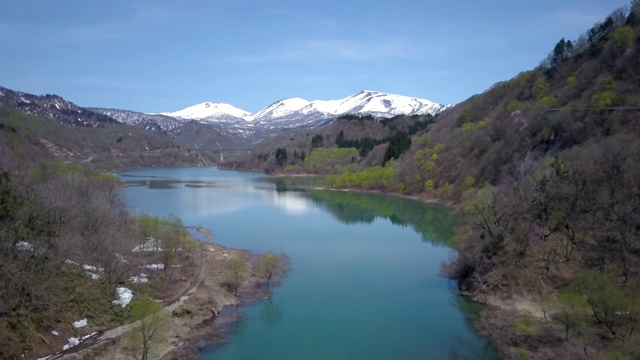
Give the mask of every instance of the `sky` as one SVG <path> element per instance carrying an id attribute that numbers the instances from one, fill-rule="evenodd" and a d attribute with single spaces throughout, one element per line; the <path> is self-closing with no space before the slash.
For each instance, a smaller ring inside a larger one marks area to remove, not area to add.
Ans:
<path id="1" fill-rule="evenodd" d="M 145 112 L 163 112 L 174 111 L 205 101 L 228 103 L 250 112 L 255 112 L 283 98 L 300 97 L 309 100 L 341 99 L 366 89 L 427 99 L 446 104 L 457 103 L 521 72 L 536 67 L 561 38 L 574 40 L 617 8 L 628 5 L 630 0 L 456 0 L 252 0 L 167 1 L 109 0 L 2 0 L 0 14 L 0 86 L 33 94 L 56 94 L 79 105 L 123 109 Z"/>

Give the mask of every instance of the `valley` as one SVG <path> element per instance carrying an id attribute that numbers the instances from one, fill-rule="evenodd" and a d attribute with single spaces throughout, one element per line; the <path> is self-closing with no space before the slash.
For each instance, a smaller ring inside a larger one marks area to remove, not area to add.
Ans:
<path id="1" fill-rule="evenodd" d="M 147 205 L 146 211 L 176 211 L 193 226 L 209 225 L 225 246 L 267 251 L 266 245 L 281 246 L 303 261 L 265 306 L 242 309 L 251 326 L 240 321 L 229 345 L 207 353 L 212 357 L 255 357 L 254 349 L 283 356 L 268 340 L 271 326 L 292 337 L 303 324 L 329 322 L 338 313 L 355 325 L 362 319 L 353 315 L 370 311 L 365 317 L 390 316 L 388 324 L 398 324 L 396 344 L 403 343 L 407 357 L 446 356 L 474 357 L 457 353 L 451 339 L 460 333 L 477 354 L 483 350 L 486 335 L 503 358 L 639 358 L 640 354 L 637 327 L 640 317 L 640 86 L 640 4 L 635 0 L 589 27 L 575 39 L 560 38 L 537 66 L 520 72 L 452 106 L 424 99 L 367 90 L 336 100 L 282 99 L 252 113 L 229 104 L 206 101 L 180 110 L 156 113 L 98 107 L 81 107 L 57 95 L 35 95 L 0 87 L 0 215 L 4 274 L 21 274 L 29 285 L 23 287 L 6 276 L 0 278 L 13 289 L 0 309 L 0 326 L 21 331 L 6 331 L 2 356 L 15 359 L 57 321 L 53 313 L 65 307 L 62 300 L 49 300 L 45 288 L 32 285 L 54 273 L 92 289 L 131 281 L 121 276 L 99 286 L 81 277 L 64 263 L 63 253 L 76 245 L 93 262 L 105 249 L 89 247 L 92 237 L 115 222 L 86 222 L 73 207 L 54 196 L 64 189 L 78 207 L 112 220 L 127 212 L 115 198 L 116 180 L 103 173 L 119 173 L 125 183 L 128 169 L 144 169 L 140 181 L 123 190 L 133 203 Z M 409 311 L 394 319 L 383 300 L 404 293 L 415 292 L 417 300 L 434 296 L 456 325 L 442 342 L 448 348 L 428 347 L 432 338 L 404 341 L 425 334 L 418 329 L 438 314 L 413 322 L 408 318 L 424 316 L 420 304 L 401 297 Z M 343 306 L 319 319 L 288 322 L 309 315 L 303 305 L 323 298 L 308 288 L 303 273 L 338 294 L 351 294 Z M 385 280 L 372 259 L 377 257 L 399 273 L 378 289 L 364 276 L 350 283 L 338 273 L 317 271 L 312 265 L 323 260 L 323 269 L 330 269 L 333 260 L 351 275 L 375 274 Z M 290 350 L 298 354 L 325 349 L 330 357 L 375 355 L 369 347 L 346 344 L 328 351 L 321 342 Z M 100 313 L 85 311 L 108 325 L 120 324 L 130 313 L 110 313 L 104 296 Z M 386 194 L 449 206 L 442 211 L 358 192 Z M 123 217 L 121 232 L 134 231 L 138 242 L 146 238 L 138 217 Z M 370 284 L 360 290 L 371 295 L 372 308 L 359 307 L 365 302 L 348 284 Z M 254 217 L 249 228 L 240 214 L 256 215 L 267 208 L 283 218 Z M 293 302 L 283 306 L 294 319 L 279 317 L 278 291 Z M 430 244 L 389 244 L 398 234 Z M 20 241 L 37 244 L 48 256 L 24 251 Z M 317 338 L 330 337 L 343 324 L 329 323 Z M 345 226 L 328 235 L 328 213 Z M 366 233 L 371 244 L 357 246 L 355 229 Z M 83 290 L 75 295 L 79 305 L 96 299 Z M 479 334 L 457 316 L 468 312 Z M 278 176 L 260 185 L 255 172 Z M 147 201 L 162 191 L 162 204 Z M 270 235 L 264 242 L 253 226 Z M 403 321 L 416 328 L 404 334 Z M 296 227 L 294 238 L 281 232 Z M 480 312 L 468 299 L 484 304 Z M 376 227 L 389 237 L 377 237 Z M 367 344 L 364 336 L 352 344 Z M 95 204 L 82 199 L 105 199 Z M 338 248 L 350 256 L 328 250 Z M 351 338 L 345 334 L 331 341 Z M 426 280 L 414 276 L 429 273 Z M 30 266 L 38 271 L 22 272 Z"/>

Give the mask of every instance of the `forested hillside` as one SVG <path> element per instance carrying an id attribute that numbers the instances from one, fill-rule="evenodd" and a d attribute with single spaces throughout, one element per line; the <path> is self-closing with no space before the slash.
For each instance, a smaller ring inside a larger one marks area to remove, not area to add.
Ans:
<path id="1" fill-rule="evenodd" d="M 411 147 L 411 136 L 425 129 L 436 120 L 430 115 L 397 116 L 386 119 L 377 119 L 371 116 L 346 115 L 337 119 L 329 125 L 311 130 L 299 130 L 282 134 L 259 144 L 260 149 L 221 166 L 229 168 L 240 168 L 259 169 L 267 173 L 304 174 L 338 174 L 348 171 L 356 171 L 385 164 L 389 159 L 398 157 Z"/>
<path id="2" fill-rule="evenodd" d="M 485 93 L 474 96 L 440 117 L 439 122 L 420 138 L 410 155 L 397 162 L 396 190 L 417 193 L 456 201 L 469 215 L 469 224 L 459 230 L 459 256 L 444 267 L 445 273 L 456 279 L 461 290 L 477 298 L 519 296 L 536 301 L 545 317 L 536 320 L 520 316 L 504 316 L 504 323 L 491 325 L 502 329 L 496 340 L 510 357 L 569 358 L 603 356 L 618 358 L 637 358 L 640 354 L 638 338 L 634 330 L 640 318 L 640 88 L 640 6 L 634 1 L 629 9 L 618 9 L 575 41 L 561 39 L 539 68 L 521 73 L 511 80 L 498 83 Z"/>
<path id="3" fill-rule="evenodd" d="M 146 132 L 140 129 L 120 124 L 112 124 L 102 127 L 89 127 L 73 126 L 50 119 L 31 116 L 10 108 L 0 105 L 0 156 L 18 159 L 25 162 L 33 162 L 40 159 L 59 160 L 81 164 L 86 167 L 111 171 L 128 167 L 198 165 L 210 162 L 205 158 L 201 158 L 195 153 L 191 153 L 175 144 L 171 139 Z"/>
<path id="4" fill-rule="evenodd" d="M 138 300 L 145 294 L 158 298 L 169 284 L 179 283 L 193 267 L 193 248 L 198 245 L 189 236 L 180 219 L 171 216 L 160 219 L 141 214 L 132 217 L 121 195 L 119 185 L 113 176 L 90 172 L 80 166 L 50 161 L 40 161 L 32 165 L 4 155 L 0 161 L 0 359 L 36 358 L 55 353 L 92 332 L 106 329 L 134 319 L 122 296 L 126 289 L 134 289 Z M 184 266 L 177 268 L 169 266 L 179 259 Z M 153 264 L 162 263 L 164 270 L 153 270 Z"/>
<path id="5" fill-rule="evenodd" d="M 119 299 L 117 288 L 129 287 L 139 293 L 158 297 L 165 290 L 167 282 L 184 277 L 190 266 L 145 273 L 150 276 L 140 281 L 141 268 L 154 263 L 164 263 L 181 258 L 185 264 L 191 263 L 190 238 L 180 220 L 174 217 L 162 219 L 131 215 L 120 193 L 120 185 L 114 176 L 93 172 L 89 169 L 112 170 L 124 167 L 194 164 L 201 160 L 175 147 L 170 140 L 128 126 L 111 123 L 107 126 L 77 126 L 24 114 L 0 105 L 0 359 L 36 358 L 58 352 L 73 340 L 133 319 L 129 309 L 111 302 Z M 133 251 L 147 242 L 148 238 L 155 238 L 159 248 L 184 249 L 179 251 Z M 75 327 L 74 323 L 88 322 L 83 328 Z"/>
<path id="6" fill-rule="evenodd" d="M 501 82 L 440 114 L 436 119 L 428 119 L 413 132 L 406 126 L 395 132 L 387 128 L 394 120 L 349 132 L 341 128 L 349 119 L 305 136 L 305 148 L 286 145 L 286 135 L 293 144 L 301 134 L 283 135 L 276 150 L 258 155 L 270 171 L 289 173 L 302 172 L 330 175 L 325 183 L 331 187 L 365 189 L 404 194 L 456 204 L 456 208 L 467 215 L 467 223 L 459 226 L 455 240 L 460 254 L 442 268 L 445 274 L 457 280 L 460 290 L 476 299 L 519 298 L 538 304 L 544 316 L 538 319 L 497 311 L 490 332 L 508 358 L 590 358 L 595 357 L 640 358 L 640 342 L 635 330 L 640 318 L 640 3 L 634 0 L 628 8 L 618 9 L 576 39 L 560 39 L 538 67 Z M 380 130 L 374 137 L 365 131 Z"/>

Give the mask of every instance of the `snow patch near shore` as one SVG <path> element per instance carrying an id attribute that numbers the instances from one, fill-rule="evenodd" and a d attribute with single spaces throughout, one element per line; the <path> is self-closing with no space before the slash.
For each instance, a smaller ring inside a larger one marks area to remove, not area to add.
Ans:
<path id="1" fill-rule="evenodd" d="M 85 264 L 84 265 L 83 263 L 82 268 L 87 271 L 98 272 L 104 272 L 104 269 L 102 268 L 98 268 L 94 266 Z"/>
<path id="2" fill-rule="evenodd" d="M 132 252 L 153 252 L 164 251 L 164 250 L 161 246 L 159 241 L 154 238 L 150 237 L 147 242 L 141 245 L 137 245 L 137 246 L 133 248 Z"/>
<path id="3" fill-rule="evenodd" d="M 68 343 L 63 346 L 63 351 L 75 346 L 77 346 L 81 342 L 97 334 L 97 332 L 93 332 L 93 333 L 86 335 L 81 338 L 73 337 L 68 338 Z M 45 359 L 50 357 L 52 356 L 47 356 L 49 357 L 42 358 Z"/>
<path id="4" fill-rule="evenodd" d="M 136 284 L 141 283 L 147 283 L 148 281 L 147 275 L 143 273 L 138 276 L 131 276 L 130 279 L 132 282 Z"/>
<path id="5" fill-rule="evenodd" d="M 145 268 L 155 270 L 163 270 L 165 266 L 165 265 L 161 263 L 162 264 L 151 264 L 145 265 Z"/>
<path id="6" fill-rule="evenodd" d="M 80 342 L 80 340 L 79 339 L 75 337 L 70 337 L 72 338 L 68 338 L 68 344 L 65 344 L 63 347 L 63 351 L 75 346 L 77 346 Z"/>
<path id="7" fill-rule="evenodd" d="M 21 241 L 17 243 L 16 246 L 19 250 L 24 250 L 33 251 L 34 249 L 34 245 L 30 243 L 23 241 Z"/>
<path id="8" fill-rule="evenodd" d="M 91 277 L 92 280 L 96 280 L 100 278 L 100 276 L 101 275 L 97 274 L 87 271 L 86 274 Z"/>
<path id="9" fill-rule="evenodd" d="M 73 325 L 74 327 L 79 328 L 87 326 L 88 322 L 86 318 L 79 320 L 74 322 Z"/>
<path id="10" fill-rule="evenodd" d="M 81 341 L 83 341 L 97 334 L 97 332 L 93 332 L 93 333 L 83 336 L 80 340 Z"/>
<path id="11" fill-rule="evenodd" d="M 120 305 L 123 307 L 125 307 L 129 304 L 133 297 L 133 294 L 131 290 L 127 288 L 123 287 L 119 287 L 116 289 L 116 293 L 118 297 L 118 299 L 112 301 L 113 304 Z"/>

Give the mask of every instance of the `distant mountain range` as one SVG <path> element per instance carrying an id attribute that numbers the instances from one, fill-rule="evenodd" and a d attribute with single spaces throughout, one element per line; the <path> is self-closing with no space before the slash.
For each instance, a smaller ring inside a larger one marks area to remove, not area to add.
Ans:
<path id="1" fill-rule="evenodd" d="M 182 144 L 191 148 L 212 147 L 209 136 L 215 136 L 215 142 L 219 142 L 224 146 L 233 146 L 245 143 L 254 143 L 292 129 L 313 128 L 329 124 L 342 115 L 369 115 L 379 118 L 386 118 L 398 115 L 436 115 L 451 106 L 437 103 L 424 99 L 365 90 L 343 99 L 310 101 L 300 98 L 289 98 L 278 101 L 255 113 L 251 113 L 229 104 L 206 102 L 194 105 L 178 111 L 154 114 L 144 113 L 128 110 L 100 108 L 82 108 L 56 95 L 32 95 L 0 87 L 0 103 L 29 114 L 52 119 L 75 126 L 103 127 L 119 123 L 124 123 L 151 132 L 168 135 Z"/>
<path id="2" fill-rule="evenodd" d="M 276 124 L 291 128 L 305 127 L 317 125 L 317 121 L 326 121 L 346 114 L 367 115 L 383 118 L 399 115 L 421 115 L 428 114 L 435 115 L 449 106 L 433 102 L 429 100 L 374 91 L 365 90 L 346 98 L 335 100 L 318 100 L 310 101 L 300 98 L 289 98 L 278 101 L 253 114 L 229 104 L 205 102 L 174 112 L 160 113 L 163 115 L 188 120 L 195 120 L 211 122 L 232 122 L 240 120 L 251 123 L 255 127 L 270 127 Z"/>
<path id="3" fill-rule="evenodd" d="M 80 107 L 73 103 L 64 99 L 60 96 L 47 94 L 43 96 L 29 94 L 0 87 L 0 104 L 16 109 L 25 114 L 52 119 L 65 124 L 84 127 L 103 127 L 113 125 L 119 123 L 114 118 Z"/>
<path id="4" fill-rule="evenodd" d="M 194 105 L 178 111 L 152 114 L 156 116 L 162 115 L 181 120 L 193 120 L 205 123 L 224 125 L 225 130 L 244 138 L 249 138 L 254 142 L 264 139 L 285 131 L 302 128 L 314 128 L 331 123 L 335 119 L 345 114 L 362 115 L 369 115 L 379 118 L 386 118 L 398 115 L 422 115 L 427 114 L 436 115 L 451 106 L 433 102 L 429 100 L 374 91 L 365 90 L 346 98 L 335 100 L 318 100 L 310 101 L 300 98 L 289 98 L 278 101 L 254 113 L 243 110 L 229 104 L 206 102 Z"/>

